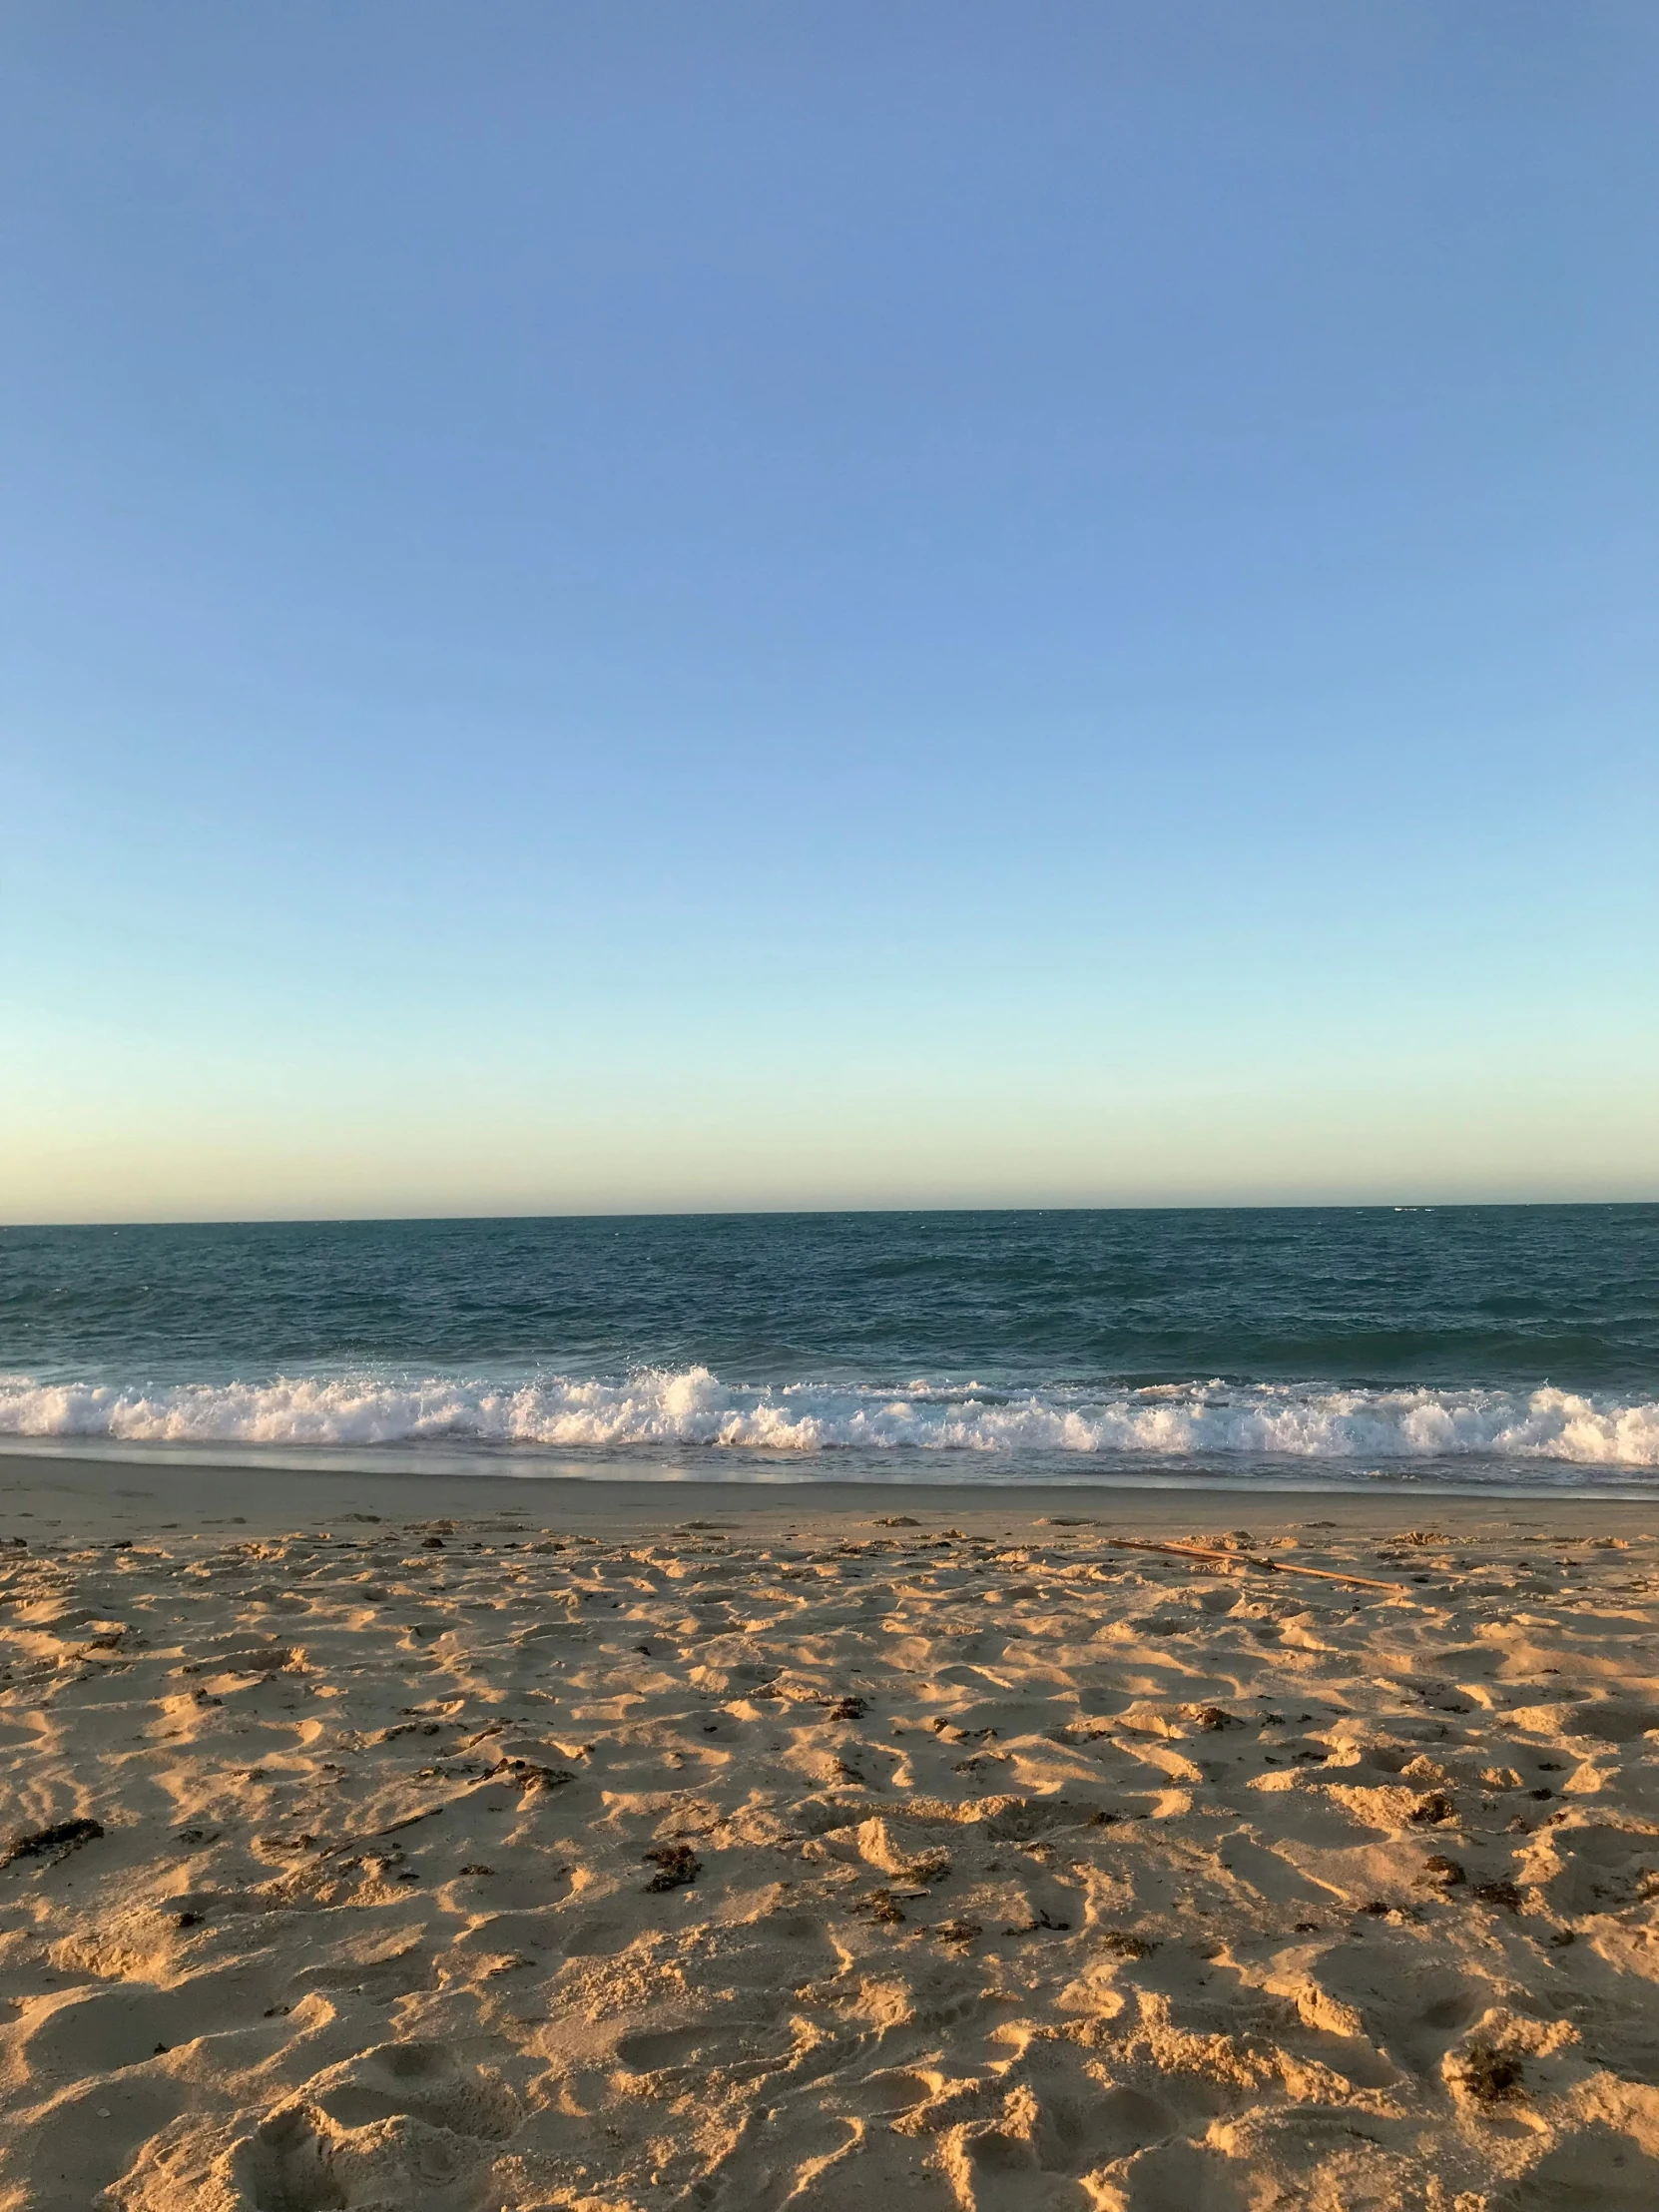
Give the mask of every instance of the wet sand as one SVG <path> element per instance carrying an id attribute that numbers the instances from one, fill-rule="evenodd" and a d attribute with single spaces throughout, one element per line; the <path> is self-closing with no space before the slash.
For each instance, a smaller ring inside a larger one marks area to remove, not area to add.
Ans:
<path id="1" fill-rule="evenodd" d="M 852 2207 L 877 2189 L 912 2207 L 1228 2212 L 1650 2206 L 1659 2201 L 1659 1543 L 1650 1509 L 1629 1503 L 1182 1491 L 539 1482 L 178 1467 L 0 1457 L 0 1754 L 9 1863 L 0 1874 L 0 2207 L 300 2211 Z M 1218 1559 L 1122 1547 L 1112 1539 L 1210 1544 Z"/>

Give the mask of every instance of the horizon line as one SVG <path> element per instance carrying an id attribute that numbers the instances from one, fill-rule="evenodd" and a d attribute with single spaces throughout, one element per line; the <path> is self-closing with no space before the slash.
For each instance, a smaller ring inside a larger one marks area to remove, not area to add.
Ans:
<path id="1" fill-rule="evenodd" d="M 1534 1209 L 1567 1210 L 1659 1208 L 1659 1197 L 1624 1198 L 1192 1200 L 1035 1204 L 977 1204 L 704 1207 L 483 1212 L 227 1215 L 0 1221 L 0 1232 L 190 1228 L 320 1227 L 548 1222 L 789 1220 L 857 1217 L 885 1218 L 948 1215 L 1038 1216 L 1060 1214 L 1467 1212 Z"/>

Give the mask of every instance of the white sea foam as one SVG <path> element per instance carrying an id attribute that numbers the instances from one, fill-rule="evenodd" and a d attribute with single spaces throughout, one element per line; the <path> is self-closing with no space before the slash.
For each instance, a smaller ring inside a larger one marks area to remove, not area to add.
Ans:
<path id="1" fill-rule="evenodd" d="M 1004 1392 L 918 1382 L 895 1388 L 843 1383 L 728 1384 L 700 1366 L 680 1372 L 646 1368 L 622 1378 L 590 1379 L 549 1375 L 518 1382 L 371 1373 L 149 1387 L 0 1376 L 0 1434 L 153 1443 L 343 1446 L 420 1443 L 627 1449 L 696 1446 L 767 1452 L 960 1451 L 1020 1458 L 1066 1454 L 1191 1457 L 1276 1456 L 1316 1461 L 1421 1461 L 1482 1455 L 1613 1468 L 1659 1467 L 1659 1399 L 1623 1401 L 1544 1387 L 1521 1393 L 1488 1388 L 1396 1389 L 1191 1382 L 1130 1389 L 1051 1387 Z"/>

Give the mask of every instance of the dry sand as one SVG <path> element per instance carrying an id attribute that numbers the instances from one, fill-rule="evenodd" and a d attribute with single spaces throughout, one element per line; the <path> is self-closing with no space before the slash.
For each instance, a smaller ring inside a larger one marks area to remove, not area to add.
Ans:
<path id="1" fill-rule="evenodd" d="M 1652 2208 L 1659 2199 L 1659 1547 L 1638 1507 L 1155 1492 L 718 1488 L 226 1473 L 0 1460 L 0 1751 L 11 1837 L 87 1822 L 0 1872 L 1 2206 L 33 2212 L 564 2208 L 949 2207 L 1216 2212 L 1248 2207 Z M 1185 1540 L 1224 1532 L 1236 1566 L 1112 1548 L 1107 1533 Z M 1263 1566 L 1348 1568 L 1400 1588 L 1353 1588 Z"/>

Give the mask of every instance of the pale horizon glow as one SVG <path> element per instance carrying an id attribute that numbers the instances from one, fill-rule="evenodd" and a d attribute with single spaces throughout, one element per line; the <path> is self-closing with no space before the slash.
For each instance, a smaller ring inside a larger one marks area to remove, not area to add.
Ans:
<path id="1" fill-rule="evenodd" d="M 1659 1200 L 1659 640 L 1650 601 L 1659 562 L 1659 299 L 1650 280 L 1659 15 L 1631 0 L 1322 5 L 949 0 L 779 10 L 753 0 L 615 10 L 403 0 L 230 11 L 204 0 L 19 0 L 0 20 L 0 240 L 7 266 L 0 561 L 0 1223 L 1031 1206 Z"/>

